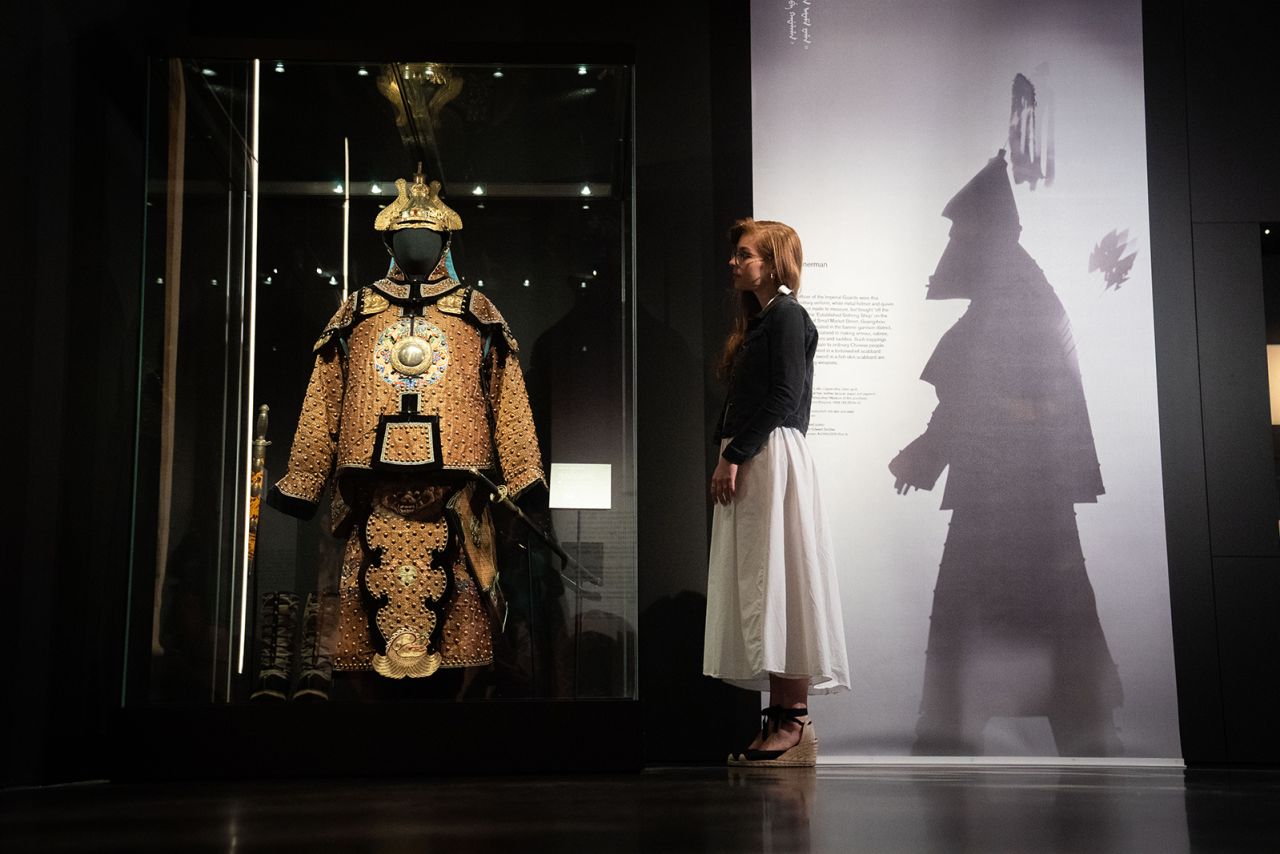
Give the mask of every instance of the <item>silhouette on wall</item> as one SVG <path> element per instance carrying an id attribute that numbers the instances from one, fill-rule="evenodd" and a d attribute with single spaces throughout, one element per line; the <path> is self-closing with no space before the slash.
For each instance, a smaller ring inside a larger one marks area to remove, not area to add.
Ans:
<path id="1" fill-rule="evenodd" d="M 1121 749 L 1112 714 L 1122 702 L 1122 685 L 1102 631 L 1078 533 L 1074 504 L 1094 502 L 1104 492 L 1069 320 L 1043 272 L 1018 242 L 1021 228 L 1002 149 L 945 207 L 942 215 L 952 221 L 950 240 L 929 283 L 927 299 L 968 299 L 968 310 L 941 339 L 920 378 L 934 386 L 939 403 L 925 431 L 890 462 L 897 492 L 932 488 L 944 468 L 950 468 L 940 508 L 952 513 L 934 595 L 921 706 L 913 754 L 981 754 L 983 728 L 992 717 L 1048 716 L 1060 755 L 1115 755 Z"/>
<path id="2" fill-rule="evenodd" d="M 1135 242 L 1129 240 L 1129 231 L 1125 229 L 1120 231 L 1113 230 L 1103 237 L 1094 247 L 1090 255 L 1089 273 L 1101 272 L 1104 280 L 1104 290 L 1118 290 L 1123 283 L 1127 281 L 1131 272 L 1137 253 L 1127 251 L 1134 247 Z"/>
<path id="3" fill-rule="evenodd" d="M 1039 109 L 1035 85 L 1020 72 L 1015 77 L 1011 87 L 1011 100 L 1008 141 L 1014 184 L 1026 183 L 1033 192 L 1041 180 L 1046 188 L 1053 187 L 1055 175 L 1055 152 L 1051 109 L 1047 122 L 1039 118 Z M 1049 72 L 1046 65 L 1036 69 L 1037 75 Z"/>

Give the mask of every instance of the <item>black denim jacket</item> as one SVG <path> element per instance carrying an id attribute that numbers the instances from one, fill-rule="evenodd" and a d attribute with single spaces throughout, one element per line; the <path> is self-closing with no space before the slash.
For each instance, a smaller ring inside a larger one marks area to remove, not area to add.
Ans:
<path id="1" fill-rule="evenodd" d="M 741 464 L 758 453 L 773 430 L 779 426 L 794 427 L 805 433 L 809 424 L 813 378 L 813 359 L 818 340 L 817 330 L 803 307 L 790 294 L 779 294 L 768 307 L 749 321 L 746 334 L 733 362 L 728 395 L 719 419 L 715 439 L 718 444 L 723 437 L 733 437 L 721 455 L 731 463 Z"/>

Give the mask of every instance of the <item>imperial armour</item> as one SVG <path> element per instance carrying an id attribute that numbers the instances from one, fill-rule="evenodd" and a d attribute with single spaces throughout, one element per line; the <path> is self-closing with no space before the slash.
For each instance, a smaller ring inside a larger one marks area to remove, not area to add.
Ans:
<path id="1" fill-rule="evenodd" d="M 274 486 L 268 503 L 295 516 L 311 517 L 329 481 L 335 481 L 331 521 L 333 534 L 347 539 L 340 584 L 340 617 L 333 663 L 339 670 L 369 670 L 391 678 L 430 676 L 439 668 L 490 663 L 497 574 L 487 492 L 477 489 L 472 469 L 488 472 L 514 495 L 543 480 L 543 470 L 514 337 L 491 300 L 448 275 L 447 248 L 431 277 L 415 282 L 394 267 L 388 277 L 356 292 L 340 307 L 315 344 L 315 362 L 290 454 L 287 474 Z"/>

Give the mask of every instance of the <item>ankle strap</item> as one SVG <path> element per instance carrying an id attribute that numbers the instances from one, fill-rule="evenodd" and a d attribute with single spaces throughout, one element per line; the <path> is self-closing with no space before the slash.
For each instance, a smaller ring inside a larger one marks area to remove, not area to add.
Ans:
<path id="1" fill-rule="evenodd" d="M 773 707 L 775 710 L 775 716 L 779 721 L 784 720 L 794 721 L 801 717 L 808 716 L 809 712 L 807 707 L 790 708 L 778 707 Z"/>
<path id="2" fill-rule="evenodd" d="M 776 715 L 780 707 L 774 706 L 768 706 L 761 710 L 762 719 L 761 724 L 761 738 L 767 737 L 771 723 L 777 720 Z"/>
<path id="3" fill-rule="evenodd" d="M 769 706 L 762 709 L 761 713 L 764 719 L 779 722 L 786 720 L 794 721 L 801 717 L 808 716 L 809 712 L 808 707 L 789 708 L 778 706 Z"/>

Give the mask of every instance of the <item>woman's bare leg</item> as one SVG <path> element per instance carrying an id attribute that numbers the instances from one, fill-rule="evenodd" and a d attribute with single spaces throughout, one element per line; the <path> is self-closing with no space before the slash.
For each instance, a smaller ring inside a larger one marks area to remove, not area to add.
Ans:
<path id="1" fill-rule="evenodd" d="M 806 708 L 809 682 L 806 678 L 792 679 L 770 674 L 770 696 L 769 705 L 787 708 Z M 750 746 L 754 749 L 773 750 L 785 750 L 795 745 L 799 741 L 802 729 L 801 723 L 793 720 L 783 721 L 776 731 L 771 730 L 763 739 L 759 733 Z"/>

